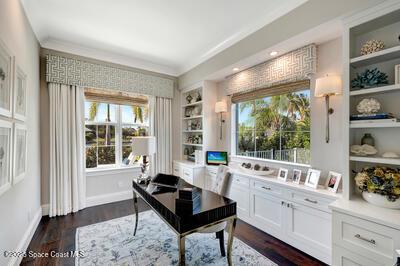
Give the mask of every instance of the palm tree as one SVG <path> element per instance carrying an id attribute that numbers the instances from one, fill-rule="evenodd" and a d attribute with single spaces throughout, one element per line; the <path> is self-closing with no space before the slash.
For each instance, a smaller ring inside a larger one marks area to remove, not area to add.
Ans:
<path id="1" fill-rule="evenodd" d="M 93 121 L 97 115 L 98 111 L 99 103 L 95 102 L 93 102 L 90 104 L 89 113 L 89 120 Z M 110 125 L 106 124 L 105 141 L 105 143 L 107 146 L 111 144 L 111 131 L 109 130 L 109 126 Z M 106 114 L 107 114 L 105 123 L 106 122 L 110 122 L 111 121 L 110 112 L 110 104 L 107 103 L 106 106 Z"/>

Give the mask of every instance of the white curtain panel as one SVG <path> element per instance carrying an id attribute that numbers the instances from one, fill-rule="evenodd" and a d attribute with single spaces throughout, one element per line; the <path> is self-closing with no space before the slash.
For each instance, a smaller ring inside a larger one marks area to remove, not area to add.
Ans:
<path id="1" fill-rule="evenodd" d="M 157 97 L 153 97 L 150 99 L 151 123 L 151 134 L 156 137 L 157 150 L 153 160 L 151 170 L 152 175 L 159 173 L 172 174 L 172 100 L 168 98 Z"/>
<path id="2" fill-rule="evenodd" d="M 83 88 L 74 86 L 52 83 L 48 83 L 48 87 L 50 99 L 50 197 L 49 216 L 65 215 L 71 212 L 75 212 L 85 207 L 85 191 L 84 140 L 84 93 Z"/>

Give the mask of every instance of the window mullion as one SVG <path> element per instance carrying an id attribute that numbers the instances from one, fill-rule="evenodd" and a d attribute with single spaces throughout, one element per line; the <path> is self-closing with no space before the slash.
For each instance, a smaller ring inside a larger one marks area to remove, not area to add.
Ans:
<path id="1" fill-rule="evenodd" d="M 122 109 L 120 105 L 118 105 L 116 106 L 117 112 L 117 116 L 116 135 L 115 145 L 116 159 L 116 164 L 118 167 L 122 166 L 122 143 L 122 137 L 121 118 L 122 120 L 121 109 Z"/>

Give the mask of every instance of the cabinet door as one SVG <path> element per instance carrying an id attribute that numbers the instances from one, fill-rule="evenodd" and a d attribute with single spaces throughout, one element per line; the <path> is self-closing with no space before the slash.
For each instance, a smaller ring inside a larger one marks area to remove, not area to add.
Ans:
<path id="1" fill-rule="evenodd" d="M 384 266 L 384 263 L 380 261 L 372 260 L 363 256 L 351 252 L 341 247 L 334 245 L 333 248 L 333 254 L 332 265 L 337 266 Z M 396 264 L 392 264 L 390 265 L 394 265 Z"/>
<path id="2" fill-rule="evenodd" d="M 287 235 L 291 238 L 296 241 L 312 247 L 317 253 L 331 254 L 331 230 L 332 232 L 331 214 L 317 209 L 294 203 L 289 203 L 287 209 L 288 213 L 287 226 Z"/>
<path id="3" fill-rule="evenodd" d="M 237 202 L 237 211 L 238 217 L 242 219 L 244 218 L 248 218 L 249 216 L 249 211 L 250 207 L 249 200 L 249 193 L 250 195 L 249 189 L 243 188 L 237 185 L 233 184 L 232 184 L 229 195 L 230 196 L 228 197 Z"/>
<path id="4" fill-rule="evenodd" d="M 173 166 L 173 175 L 180 177 L 182 177 L 182 173 L 180 165 L 176 163 L 174 163 Z"/>
<path id="5" fill-rule="evenodd" d="M 283 202 L 280 198 L 264 193 L 252 189 L 251 196 L 251 204 L 250 217 L 263 229 L 268 232 L 272 229 L 277 233 L 281 233 L 284 232 L 285 217 L 285 208 L 282 206 Z"/>
<path id="6" fill-rule="evenodd" d="M 188 183 L 193 185 L 193 169 L 186 167 L 182 167 L 182 177 L 187 183 L 188 181 Z"/>

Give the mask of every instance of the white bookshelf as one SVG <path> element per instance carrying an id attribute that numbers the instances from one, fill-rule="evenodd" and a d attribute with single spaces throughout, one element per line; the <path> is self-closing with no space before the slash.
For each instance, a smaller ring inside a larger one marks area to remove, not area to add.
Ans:
<path id="1" fill-rule="evenodd" d="M 181 95 L 181 160 L 188 160 L 188 154 L 192 154 L 196 150 L 202 150 L 203 154 L 207 150 L 216 149 L 217 134 L 216 130 L 217 124 L 216 115 L 214 112 L 214 108 L 217 97 L 217 90 L 216 83 L 209 81 L 204 81 L 182 90 Z M 201 136 L 201 142 L 197 143 L 189 142 L 190 138 L 194 136 Z M 189 95 L 195 98 L 190 102 L 185 98 Z M 190 110 L 194 110 L 194 108 L 201 111 L 201 113 L 191 113 Z M 191 128 L 191 124 L 200 125 L 200 128 Z M 201 95 L 201 100 L 196 100 L 195 97 L 199 94 Z M 189 112 L 190 116 L 187 116 L 187 109 Z"/>
<path id="2" fill-rule="evenodd" d="M 362 136 L 367 133 L 372 134 L 375 140 L 375 146 L 380 154 L 391 151 L 400 154 L 400 122 L 383 122 L 378 120 L 364 123 L 350 123 L 349 116 L 357 113 L 356 106 L 364 98 L 376 98 L 381 104 L 381 111 L 393 114 L 400 119 L 400 84 L 395 84 L 395 65 L 400 64 L 400 44 L 398 40 L 400 21 L 400 9 L 390 7 L 386 8 L 348 17 L 344 23 L 343 44 L 343 117 L 344 121 L 343 134 L 344 138 L 343 149 L 346 153 L 342 160 L 343 168 L 343 197 L 347 200 L 358 200 L 360 195 L 355 186 L 354 175 L 353 171 L 360 171 L 363 167 L 383 165 L 395 167 L 400 165 L 400 158 L 384 158 L 380 156 L 354 156 L 350 151 L 350 145 L 360 145 Z M 351 87 L 351 81 L 358 73 L 362 73 L 367 69 L 371 69 L 377 68 L 388 75 L 388 83 L 382 86 L 357 90 Z M 360 49 L 365 42 L 372 39 L 381 40 L 385 43 L 385 49 L 368 55 L 360 55 Z"/>

